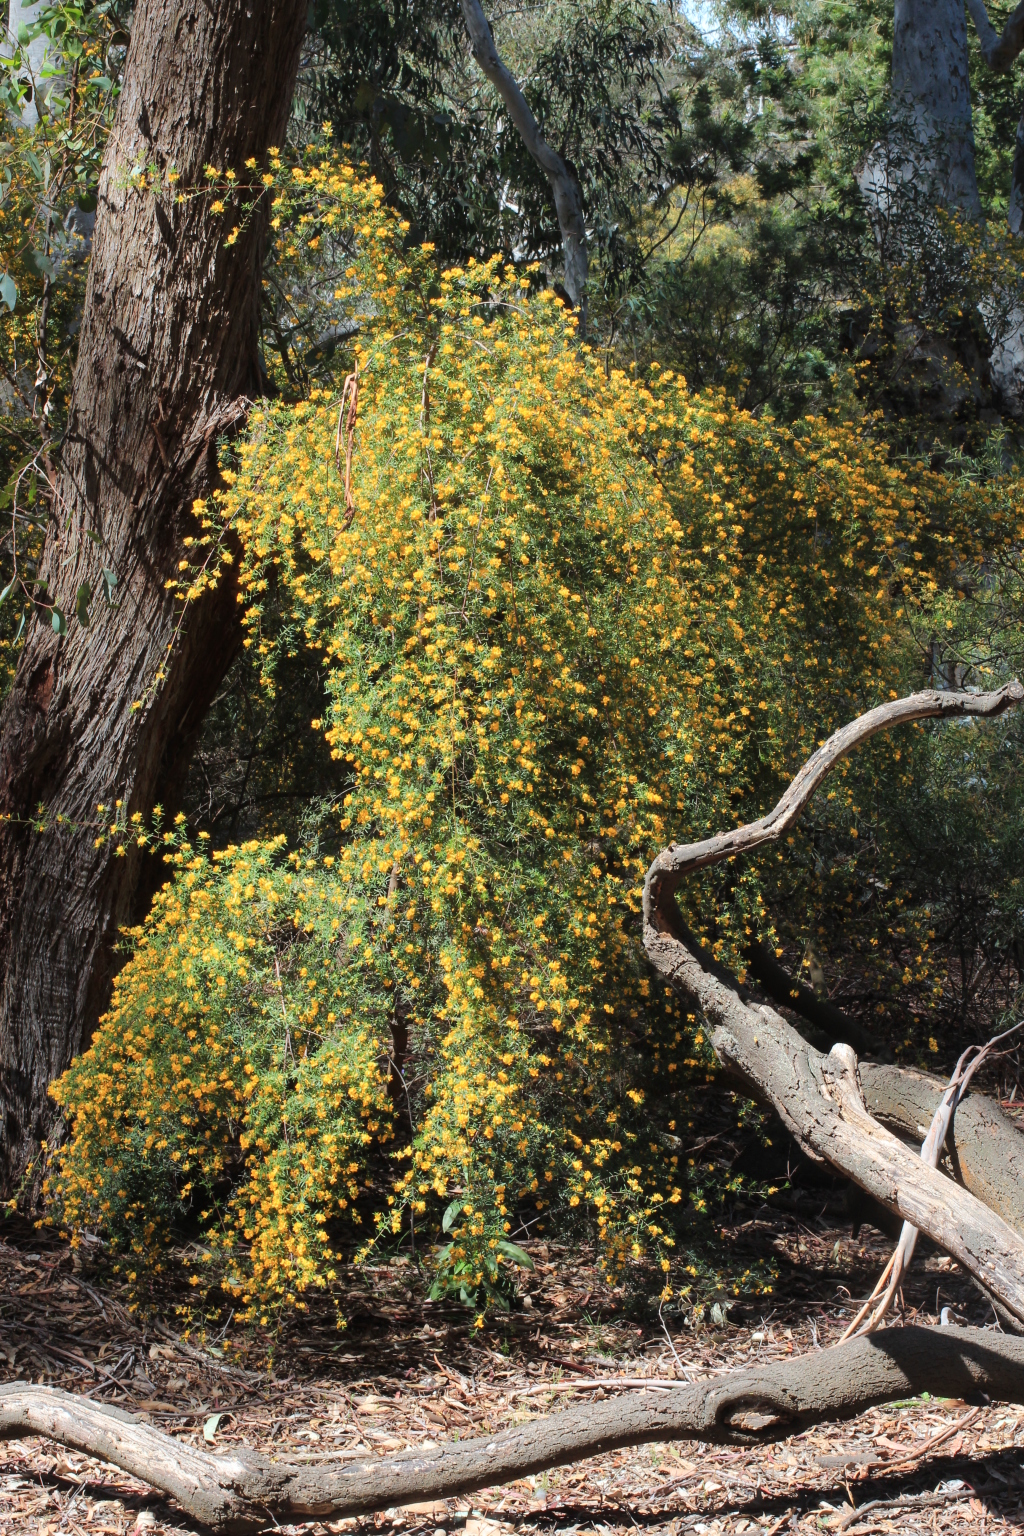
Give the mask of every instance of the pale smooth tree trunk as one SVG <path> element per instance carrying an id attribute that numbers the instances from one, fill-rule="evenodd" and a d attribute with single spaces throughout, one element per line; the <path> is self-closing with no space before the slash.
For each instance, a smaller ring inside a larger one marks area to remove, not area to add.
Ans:
<path id="1" fill-rule="evenodd" d="M 32 99 L 25 104 L 22 115 L 25 125 L 32 128 L 40 119 L 39 107 L 44 101 L 52 81 L 42 79 L 43 72 L 50 63 L 50 42 L 46 36 L 38 36 L 27 46 L 27 68 L 24 73 L 32 88 Z M 34 25 L 45 6 L 47 0 L 10 0 L 8 18 L 8 34 L 12 50 L 16 44 L 20 27 Z"/>
<path id="2" fill-rule="evenodd" d="M 144 854 L 115 857 L 109 845 L 96 846 L 97 805 L 121 800 L 128 814 L 173 797 L 206 707 L 238 647 L 239 611 L 230 580 L 182 614 L 166 587 L 197 524 L 192 507 L 217 481 L 217 437 L 240 425 L 259 384 L 257 325 L 265 215 L 243 222 L 230 205 L 218 214 L 202 190 L 207 164 L 245 174 L 244 161 L 283 141 L 306 21 L 306 0 L 143 0 L 136 8 L 120 103 L 100 183 L 98 212 L 74 385 L 42 569 L 52 598 L 70 615 L 83 582 L 100 591 L 103 567 L 117 572 L 117 607 L 108 613 L 94 600 L 95 624 L 86 632 L 72 621 L 63 640 L 44 624 L 33 624 L 0 720 L 0 1181 L 10 1187 L 52 1122 L 47 1087 L 85 1044 L 108 997 L 119 927 L 130 919 Z M 52 829 L 39 833 L 28 824 L 42 805 Z M 131 179 L 135 167 L 148 167 L 149 185 Z M 232 246 L 225 239 L 239 221 L 243 232 Z"/>
<path id="3" fill-rule="evenodd" d="M 892 63 L 890 126 L 887 138 L 872 148 L 860 176 L 862 190 L 871 207 L 884 253 L 887 242 L 900 249 L 902 227 L 907 226 L 907 238 L 917 238 L 911 231 L 921 218 L 933 217 L 936 206 L 957 210 L 968 219 L 978 219 L 981 210 L 976 178 L 966 23 L 963 0 L 895 0 Z"/>

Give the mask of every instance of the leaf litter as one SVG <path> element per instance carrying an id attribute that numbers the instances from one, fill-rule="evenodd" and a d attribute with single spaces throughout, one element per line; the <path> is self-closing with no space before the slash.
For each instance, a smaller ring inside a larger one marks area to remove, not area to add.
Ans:
<path id="1" fill-rule="evenodd" d="M 868 1226 L 854 1240 L 848 1219 L 827 1199 L 798 1191 L 737 1215 L 720 1233 L 736 1262 L 773 1249 L 780 1276 L 774 1295 L 740 1307 L 720 1326 L 670 1318 L 671 1346 L 654 1310 L 637 1306 L 603 1278 L 593 1254 L 538 1241 L 527 1244 L 536 1268 L 522 1277 L 521 1306 L 478 1331 L 466 1310 L 428 1299 L 418 1270 L 407 1257 L 355 1272 L 345 1297 L 346 1327 L 322 1304 L 283 1319 L 276 1335 L 230 1330 L 230 1307 L 216 1326 L 188 1326 L 189 1288 L 172 1275 L 144 1308 L 135 1308 L 127 1290 L 54 1235 L 10 1217 L 0 1229 L 0 1377 L 41 1382 L 117 1405 L 190 1442 L 220 1451 L 243 1445 L 295 1463 L 380 1455 L 494 1431 L 585 1401 L 786 1358 L 835 1342 L 888 1255 L 888 1241 Z M 915 1398 L 750 1451 L 679 1442 L 617 1452 L 448 1502 L 412 1505 L 372 1517 L 281 1526 L 282 1536 L 390 1536 L 733 1536 L 779 1536 L 786 1532 L 992 1534 L 1024 1531 L 1024 1409 Z M 0 1454 L 0 1536 L 202 1536 L 177 1509 L 151 1488 L 110 1466 L 40 1439 L 6 1442 Z M 959 1323 L 997 1327 L 989 1306 L 952 1262 L 926 1247 L 907 1280 L 893 1322 L 937 1323 L 942 1309 Z"/>

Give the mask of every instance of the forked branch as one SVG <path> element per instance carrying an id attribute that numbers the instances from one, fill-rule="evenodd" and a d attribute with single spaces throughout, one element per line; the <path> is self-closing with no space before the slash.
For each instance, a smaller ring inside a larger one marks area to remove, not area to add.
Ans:
<path id="1" fill-rule="evenodd" d="M 644 896 L 645 944 L 649 958 L 664 977 L 699 1003 L 712 1025 L 712 1043 L 720 1060 L 738 1074 L 755 1097 L 772 1102 L 796 1140 L 813 1156 L 828 1162 L 952 1255 L 1018 1319 L 1024 1321 L 1024 1237 L 978 1199 L 921 1161 L 868 1113 L 853 1051 L 838 1045 L 826 1056 L 809 1046 L 776 1011 L 747 1004 L 688 932 L 675 904 L 675 892 L 687 874 L 778 839 L 792 826 L 819 784 L 840 759 L 876 733 L 897 724 L 929 718 L 995 717 L 1024 699 L 1024 688 L 1016 681 L 987 694 L 927 692 L 878 707 L 836 732 L 804 765 L 774 809 L 758 821 L 693 845 L 671 846 L 656 858 L 648 873 Z"/>
<path id="2" fill-rule="evenodd" d="M 997 73 L 1008 70 L 1024 48 L 1024 3 L 1019 4 L 1006 20 L 1002 33 L 997 33 L 988 15 L 984 0 L 967 0 L 967 6 L 976 27 L 982 56 L 986 65 Z"/>
<path id="3" fill-rule="evenodd" d="M 285 1522 L 366 1515 L 411 1502 L 454 1497 L 624 1447 L 681 1439 L 747 1446 L 779 1440 L 822 1421 L 847 1419 L 875 1405 L 923 1393 L 969 1399 L 982 1392 L 993 1402 L 1024 1403 L 1024 1339 L 973 1329 L 930 1329 L 910 1327 L 851 1341 L 838 1347 L 756 1369 L 723 1375 L 695 1384 L 652 1384 L 656 1388 L 578 1407 L 488 1436 L 395 1456 L 308 1467 L 268 1459 L 248 1449 L 220 1456 L 189 1446 L 116 1409 L 52 1389 L 17 1382 L 0 1388 L 0 1440 L 39 1435 L 114 1464 L 174 1498 L 192 1519 L 226 1536 L 259 1531 Z"/>

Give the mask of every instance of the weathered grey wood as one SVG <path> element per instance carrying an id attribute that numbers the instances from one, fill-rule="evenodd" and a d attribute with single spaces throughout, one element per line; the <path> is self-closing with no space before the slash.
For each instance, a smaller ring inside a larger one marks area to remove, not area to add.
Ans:
<path id="1" fill-rule="evenodd" d="M 1024 1320 L 1024 1237 L 969 1192 L 929 1167 L 867 1112 L 855 1057 L 848 1046 L 835 1046 L 826 1057 L 814 1049 L 772 1008 L 749 1006 L 716 970 L 708 969 L 680 919 L 674 894 L 685 875 L 777 839 L 794 823 L 818 785 L 839 760 L 882 729 L 926 718 L 992 718 L 1024 700 L 1024 687 L 1016 681 L 988 694 L 926 692 L 879 706 L 835 733 L 804 765 L 773 810 L 758 821 L 695 844 L 668 847 L 651 864 L 644 890 L 644 935 L 647 954 L 662 976 L 700 1004 L 711 1025 L 711 1042 L 720 1060 L 760 1099 L 772 1102 L 790 1131 L 810 1155 L 830 1163 L 885 1206 L 928 1235 L 955 1258 L 1019 1320 Z"/>
<path id="2" fill-rule="evenodd" d="M 491 1435 L 394 1456 L 304 1468 L 272 1460 L 248 1450 L 218 1456 L 191 1447 L 115 1409 L 48 1388 L 18 1383 L 0 1387 L 0 1439 L 39 1435 L 110 1462 L 173 1497 L 191 1518 L 229 1536 L 261 1530 L 285 1521 L 365 1515 L 410 1502 L 453 1497 L 628 1446 L 685 1439 L 747 1446 L 773 1442 L 825 1420 L 848 1419 L 874 1405 L 922 1393 L 970 1399 L 981 1391 L 994 1402 L 1024 1403 L 1024 1340 L 977 1329 L 911 1328 L 884 1331 L 829 1350 L 692 1384 L 670 1384 L 667 1391 L 638 1392 L 575 1408 Z M 757 1428 L 746 1418 L 757 1414 Z"/>
<path id="3" fill-rule="evenodd" d="M 242 221 L 236 208 L 216 214 L 202 190 L 207 163 L 245 175 L 244 162 L 283 140 L 307 15 L 305 0 L 141 0 L 134 12 L 122 94 L 104 165 L 68 426 L 42 567 L 52 598 L 71 615 L 80 583 L 99 591 L 103 566 L 117 572 L 118 609 L 107 614 L 98 599 L 88 633 L 72 622 L 66 639 L 33 622 L 0 721 L 0 1185 L 10 1185 L 51 1123 L 47 1087 L 85 1043 L 109 992 L 118 928 L 130 920 L 144 855 L 133 847 L 124 859 L 95 844 L 97 805 L 122 800 L 129 812 L 175 801 L 193 736 L 241 638 L 239 611 L 231 581 L 192 606 L 184 620 L 165 585 L 185 553 L 183 539 L 197 530 L 192 504 L 216 483 L 217 436 L 240 424 L 260 383 L 257 328 L 264 216 Z M 64 825 L 41 836 L 27 824 L 41 805 Z M 225 241 L 235 222 L 243 227 L 234 245 Z"/>
<path id="4" fill-rule="evenodd" d="M 985 1204 L 1001 1215 L 1008 1224 L 1024 1234 L 1024 1136 L 992 1100 L 974 1092 L 958 1104 L 947 1144 L 953 1173 Z M 859 1068 L 868 1111 L 889 1128 L 916 1139 L 926 1128 L 946 1086 L 937 1077 L 912 1069 L 861 1062 Z"/>

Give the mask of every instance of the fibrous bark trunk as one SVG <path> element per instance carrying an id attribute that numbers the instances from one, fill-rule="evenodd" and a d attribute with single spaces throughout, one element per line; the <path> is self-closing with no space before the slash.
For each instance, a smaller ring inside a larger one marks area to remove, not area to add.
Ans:
<path id="1" fill-rule="evenodd" d="M 685 1439 L 746 1446 L 774 1442 L 823 1421 L 848 1419 L 878 1404 L 922 1394 L 970 1399 L 983 1392 L 991 1402 L 1024 1402 L 1024 1340 L 977 1329 L 907 1328 L 885 1332 L 777 1364 L 723 1375 L 696 1384 L 652 1383 L 654 1389 L 572 1409 L 492 1435 L 394 1456 L 313 1467 L 293 1466 L 244 1449 L 218 1457 L 168 1436 L 112 1407 L 23 1382 L 0 1387 L 0 1439 L 40 1435 L 113 1464 L 172 1496 L 192 1519 L 226 1536 L 239 1536 L 290 1521 L 366 1515 L 421 1500 L 450 1498 L 629 1446 Z"/>
<path id="2" fill-rule="evenodd" d="M 143 855 L 137 848 L 117 858 L 108 843 L 96 846 L 98 805 L 148 813 L 155 801 L 172 799 L 202 715 L 238 646 L 238 608 L 229 581 L 182 612 L 166 588 L 197 529 L 193 503 L 215 484 L 217 438 L 244 420 L 247 399 L 259 389 L 257 326 L 264 217 L 216 211 L 203 191 L 205 166 L 237 170 L 283 140 L 308 10 L 301 0 L 144 0 L 135 11 L 122 95 L 102 174 L 92 257 L 69 417 L 42 566 L 50 600 L 71 615 L 83 584 L 99 593 L 104 567 L 117 573 L 116 602 L 87 632 L 72 622 L 64 639 L 43 623 L 31 628 L 0 723 L 0 1180 L 9 1186 L 49 1126 L 47 1088 L 87 1039 L 108 995 L 118 928 L 129 920 Z M 51 829 L 41 833 L 30 826 L 41 805 Z M 243 226 L 234 244 L 225 243 L 235 222 Z"/>
<path id="3" fill-rule="evenodd" d="M 840 759 L 876 733 L 901 723 L 929 718 L 994 717 L 1024 700 L 1024 688 L 1016 681 L 990 694 L 927 692 L 882 705 L 835 733 L 805 764 L 776 807 L 761 820 L 690 846 L 669 845 L 650 866 L 644 890 L 644 937 L 647 954 L 662 977 L 700 1004 L 711 1026 L 711 1042 L 719 1058 L 759 1100 L 772 1102 L 788 1129 L 809 1154 L 832 1165 L 889 1210 L 925 1233 L 963 1265 L 1018 1321 L 1024 1321 L 1024 1236 L 974 1195 L 925 1164 L 868 1112 L 855 1056 L 849 1046 L 836 1044 L 826 1057 L 812 1047 L 773 1009 L 749 1005 L 693 941 L 676 908 L 675 892 L 688 874 L 778 839 L 793 824 L 819 784 Z"/>

